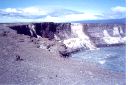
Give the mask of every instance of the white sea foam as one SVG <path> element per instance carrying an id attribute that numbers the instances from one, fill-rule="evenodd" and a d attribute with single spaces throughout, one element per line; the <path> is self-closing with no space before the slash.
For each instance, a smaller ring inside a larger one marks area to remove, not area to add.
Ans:
<path id="1" fill-rule="evenodd" d="M 100 64 L 105 64 L 106 62 L 106 60 L 102 60 L 98 61 Z"/>

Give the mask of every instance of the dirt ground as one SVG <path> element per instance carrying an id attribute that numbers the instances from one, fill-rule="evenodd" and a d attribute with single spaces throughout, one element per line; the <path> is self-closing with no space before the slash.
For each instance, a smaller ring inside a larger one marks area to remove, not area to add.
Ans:
<path id="1" fill-rule="evenodd" d="M 51 50 L 46 49 L 42 49 L 37 45 L 39 44 L 41 40 L 46 42 L 47 40 L 41 38 L 40 40 L 39 40 L 35 38 L 30 38 L 30 36 L 19 34 L 15 31 L 9 28 L 2 25 L 0 25 L 0 85 L 125 85 L 125 75 L 124 73 L 112 72 L 108 70 L 105 70 L 96 65 L 95 64 L 80 60 L 80 61 L 69 59 L 71 58 L 64 58 L 60 57 L 58 53 L 56 52 L 58 47 L 57 46 L 51 49 Z"/>

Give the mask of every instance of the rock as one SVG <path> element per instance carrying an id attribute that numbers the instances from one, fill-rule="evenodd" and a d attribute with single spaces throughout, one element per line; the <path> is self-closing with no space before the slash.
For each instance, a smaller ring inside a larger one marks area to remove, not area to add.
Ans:
<path id="1" fill-rule="evenodd" d="M 8 32 L 4 31 L 6 32 L 3 32 L 3 36 L 7 36 Z"/>
<path id="2" fill-rule="evenodd" d="M 46 47 L 44 44 L 40 44 L 42 45 L 37 46 L 37 48 L 46 49 L 47 49 L 47 45 Z"/>
<path id="3" fill-rule="evenodd" d="M 16 55 L 16 61 L 23 61 L 23 59 L 18 55 Z"/>
<path id="4" fill-rule="evenodd" d="M 58 75 L 55 76 L 58 77 Z"/>
<path id="5" fill-rule="evenodd" d="M 20 39 L 19 42 L 24 42 L 24 39 Z"/>
<path id="6" fill-rule="evenodd" d="M 65 51 L 59 51 L 61 57 L 68 58 L 71 54 L 69 52 Z"/>

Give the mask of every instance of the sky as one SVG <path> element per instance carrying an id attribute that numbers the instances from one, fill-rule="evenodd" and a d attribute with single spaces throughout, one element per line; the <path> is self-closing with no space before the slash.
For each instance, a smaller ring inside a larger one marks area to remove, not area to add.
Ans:
<path id="1" fill-rule="evenodd" d="M 126 16 L 126 1 L 124 0 L 1 0 L 0 3 L 0 22 L 68 22 L 72 21 L 89 20 L 93 20 L 110 19 L 114 19 L 125 18 Z"/>

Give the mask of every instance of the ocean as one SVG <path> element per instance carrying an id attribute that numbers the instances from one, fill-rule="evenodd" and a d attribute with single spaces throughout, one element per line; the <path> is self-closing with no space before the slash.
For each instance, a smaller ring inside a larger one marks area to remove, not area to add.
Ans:
<path id="1" fill-rule="evenodd" d="M 86 61 L 95 63 L 101 66 L 102 68 L 107 69 L 112 71 L 121 72 L 125 72 L 126 68 L 125 69 L 126 57 L 126 46 L 124 45 L 120 45 L 122 46 L 118 46 L 102 47 L 98 48 L 100 49 L 94 50 L 83 50 L 77 53 L 73 54 L 72 53 L 72 57 L 73 59 L 77 59 L 80 60 L 78 59 L 86 60 Z"/>

